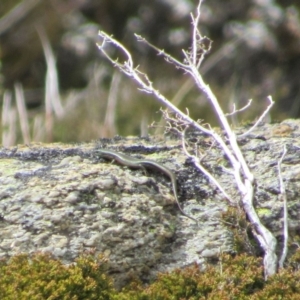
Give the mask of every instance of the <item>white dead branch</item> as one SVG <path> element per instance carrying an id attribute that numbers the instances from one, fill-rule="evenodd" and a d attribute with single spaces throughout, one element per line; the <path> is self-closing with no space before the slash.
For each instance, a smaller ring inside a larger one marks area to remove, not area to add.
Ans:
<path id="1" fill-rule="evenodd" d="M 192 20 L 193 36 L 191 51 L 187 51 L 183 50 L 184 61 L 180 62 L 163 50 L 156 47 L 140 36 L 136 35 L 138 41 L 145 43 L 152 48 L 169 63 L 173 64 L 176 68 L 181 69 L 192 77 L 196 85 L 206 97 L 213 108 L 222 128 L 226 136 L 222 136 L 216 132 L 208 125 L 204 125 L 192 119 L 189 115 L 182 112 L 154 87 L 147 75 L 139 70 L 139 67 L 134 65 L 132 57 L 129 51 L 119 42 L 105 32 L 100 31 L 99 35 L 102 39 L 101 44 L 98 44 L 98 48 L 109 61 L 122 72 L 137 82 L 141 91 L 154 95 L 158 101 L 174 113 L 176 117 L 187 126 L 192 127 L 211 137 L 215 142 L 224 152 L 231 165 L 230 173 L 234 176 L 236 184 L 241 196 L 241 202 L 244 210 L 252 225 L 253 234 L 257 239 L 264 252 L 264 269 L 266 278 L 276 272 L 278 259 L 275 251 L 277 242 L 274 236 L 261 222 L 254 208 L 253 202 L 255 178 L 250 170 L 238 144 L 236 135 L 232 129 L 216 97 L 208 85 L 204 81 L 199 71 L 199 68 L 205 56 L 210 49 L 211 43 L 209 39 L 202 36 L 198 28 L 200 17 L 200 10 L 202 1 L 200 0 L 196 11 L 196 15 L 191 15 Z M 219 189 L 227 200 L 232 201 L 230 197 L 225 190 L 211 174 L 201 165 L 201 161 L 198 157 L 196 152 L 194 156 L 187 152 L 183 141 L 183 146 L 186 154 L 193 159 L 194 165 L 210 179 Z M 269 104 L 267 108 L 259 118 L 252 128 L 241 136 L 249 134 L 262 120 L 269 111 L 274 103 L 271 96 L 268 96 Z M 107 47 L 111 46 L 122 53 L 124 60 L 122 61 L 117 58 L 113 58 Z"/>
<path id="2" fill-rule="evenodd" d="M 284 144 L 284 147 L 282 155 L 278 163 L 278 174 L 280 186 L 280 197 L 283 201 L 283 234 L 284 240 L 282 253 L 279 262 L 279 268 L 283 268 L 284 262 L 286 258 L 287 254 L 288 246 L 288 219 L 287 204 L 287 200 L 285 187 L 282 176 L 281 169 L 281 165 L 284 158 L 287 152 L 286 146 Z"/>

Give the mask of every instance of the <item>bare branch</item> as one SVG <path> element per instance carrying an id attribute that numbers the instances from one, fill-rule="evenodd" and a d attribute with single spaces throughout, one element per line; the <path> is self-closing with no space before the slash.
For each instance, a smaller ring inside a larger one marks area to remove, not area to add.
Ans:
<path id="1" fill-rule="evenodd" d="M 202 2 L 202 0 L 200 0 L 196 10 L 197 12 L 196 17 L 193 16 L 193 14 L 191 14 L 193 28 L 193 32 L 192 49 L 192 61 L 195 66 L 197 65 L 197 55 L 198 47 L 197 42 L 199 37 L 201 37 L 198 28 L 198 26 L 200 18 L 200 10 Z"/>
<path id="2" fill-rule="evenodd" d="M 167 53 L 162 49 L 160 49 L 151 43 L 141 36 L 137 34 L 134 34 L 139 42 L 143 42 L 144 43 L 157 52 L 159 56 L 163 56 L 166 61 L 175 65 L 177 67 L 175 68 L 180 68 L 184 70 L 188 67 L 187 66 L 179 61 L 177 60 L 169 54 Z"/>
<path id="3" fill-rule="evenodd" d="M 247 104 L 241 108 L 240 109 L 236 109 L 236 107 L 234 103 L 233 106 L 233 111 L 230 113 L 225 114 L 226 117 L 235 115 L 236 114 L 245 110 L 249 107 L 251 106 L 252 100 L 253 99 L 249 99 Z"/>
<path id="4" fill-rule="evenodd" d="M 209 135 L 212 135 L 212 132 L 199 124 L 188 116 L 180 111 L 176 106 L 171 103 L 168 99 L 157 90 L 153 87 L 152 82 L 148 79 L 147 75 L 143 73 L 136 68 L 133 67 L 133 63 L 132 58 L 128 50 L 122 45 L 104 32 L 100 31 L 99 34 L 104 39 L 101 45 L 97 44 L 99 49 L 112 63 L 112 64 L 116 66 L 124 73 L 135 80 L 140 86 L 142 90 L 150 94 L 152 94 L 165 106 L 175 113 L 179 115 L 186 121 L 191 125 L 201 131 Z M 121 49 L 126 56 L 128 60 L 123 63 L 124 64 L 117 62 L 117 59 L 113 59 L 104 49 L 106 43 L 111 43 L 115 45 L 120 49 Z"/>
<path id="5" fill-rule="evenodd" d="M 218 188 L 225 198 L 225 199 L 229 201 L 230 204 L 235 204 L 231 198 L 226 192 L 218 181 L 202 166 L 200 162 L 201 160 L 198 156 L 192 155 L 189 153 L 186 147 L 185 134 L 187 127 L 186 127 L 185 131 L 184 129 L 181 136 L 182 140 L 182 146 L 183 150 L 187 157 L 191 158 L 193 160 L 194 164 L 210 181 Z"/>
<path id="6" fill-rule="evenodd" d="M 101 52 L 117 67 L 128 76 L 133 78 L 138 84 L 141 91 L 154 95 L 158 101 L 168 108 L 171 112 L 175 113 L 177 119 L 181 126 L 190 126 L 211 137 L 224 152 L 232 167 L 231 171 L 234 176 L 236 184 L 241 195 L 243 208 L 253 227 L 253 232 L 261 246 L 265 254 L 264 258 L 265 276 L 266 278 L 276 272 L 277 264 L 277 257 L 275 251 L 277 242 L 274 236 L 261 222 L 253 206 L 254 190 L 254 177 L 237 142 L 237 138 L 229 123 L 227 118 L 210 86 L 205 83 L 202 76 L 199 72 L 199 67 L 206 53 L 209 51 L 210 43 L 206 46 L 207 38 L 201 36 L 198 26 L 200 15 L 200 9 L 202 0 L 200 0 L 195 18 L 192 14 L 193 36 L 193 41 L 191 51 L 183 50 L 184 62 L 182 63 L 178 61 L 162 50 L 152 45 L 143 38 L 137 35 L 138 40 L 144 42 L 155 50 L 166 59 L 167 62 L 171 62 L 177 68 L 183 69 L 186 73 L 190 74 L 199 89 L 206 97 L 210 104 L 213 108 L 222 128 L 223 128 L 227 139 L 216 132 L 210 126 L 206 127 L 192 119 L 189 115 L 181 111 L 153 86 L 147 75 L 134 66 L 131 56 L 126 48 L 110 36 L 100 31 L 99 34 L 103 39 L 102 45 L 98 45 Z M 183 139 L 182 146 L 187 156 L 192 158 L 195 166 L 205 174 L 218 188 L 226 198 L 227 200 L 231 201 L 230 197 L 214 177 L 202 167 L 199 157 L 189 154 L 186 148 L 183 134 Z M 121 63 L 111 57 L 104 48 L 106 42 L 112 44 L 126 56 L 125 62 Z M 244 136 L 254 129 L 262 120 L 272 107 L 273 103 L 271 96 L 269 96 L 270 103 L 268 107 L 252 128 L 241 136 Z M 178 133 L 181 130 L 177 129 Z"/>
<path id="7" fill-rule="evenodd" d="M 274 104 L 275 103 L 272 99 L 272 96 L 269 95 L 267 98 L 269 101 L 270 102 L 267 108 L 266 109 L 263 113 L 255 123 L 249 130 L 244 133 L 240 135 L 238 135 L 238 138 L 241 138 L 246 136 L 250 133 L 261 123 L 264 118 L 268 113 Z"/>
<path id="8" fill-rule="evenodd" d="M 113 65 L 117 66 L 122 72 L 123 67 L 125 66 L 129 68 L 130 69 L 134 68 L 133 67 L 132 57 L 129 51 L 120 43 L 111 36 L 107 34 L 103 31 L 99 31 L 99 36 L 103 38 L 102 44 L 97 43 L 97 46 L 99 49 Z M 112 59 L 108 53 L 104 49 L 107 43 L 111 43 L 112 44 L 116 47 L 122 50 L 123 53 L 125 54 L 126 58 L 125 62 L 123 64 L 119 63 L 118 64 L 118 59 Z"/>
<path id="9" fill-rule="evenodd" d="M 279 262 L 279 268 L 283 268 L 283 265 L 287 255 L 288 239 L 288 220 L 287 203 L 287 199 L 285 187 L 282 176 L 281 171 L 281 165 L 284 158 L 287 152 L 286 145 L 284 145 L 282 156 L 278 162 L 278 174 L 280 185 L 280 197 L 283 201 L 283 231 L 284 241 L 282 253 Z"/>
<path id="10" fill-rule="evenodd" d="M 253 177 L 237 143 L 236 136 L 232 130 L 224 113 L 216 97 L 208 85 L 204 82 L 202 77 L 197 68 L 193 65 L 185 51 L 183 51 L 187 60 L 189 61 L 190 67 L 189 73 L 191 74 L 194 79 L 197 86 L 204 94 L 210 102 L 215 111 L 216 115 L 219 119 L 221 124 L 225 131 L 230 143 L 233 153 L 231 151 L 222 141 L 217 140 L 217 141 L 225 152 L 231 163 L 236 171 L 235 174 L 239 189 L 244 195 L 247 191 L 242 183 L 241 185 L 240 170 L 239 170 L 241 166 L 247 179 L 251 182 L 253 182 Z"/>

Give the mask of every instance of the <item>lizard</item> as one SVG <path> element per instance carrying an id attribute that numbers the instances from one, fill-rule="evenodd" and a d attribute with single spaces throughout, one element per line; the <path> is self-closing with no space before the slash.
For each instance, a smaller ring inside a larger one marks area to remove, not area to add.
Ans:
<path id="1" fill-rule="evenodd" d="M 97 153 L 99 153 L 101 157 L 115 161 L 120 164 L 132 168 L 139 168 L 144 169 L 148 167 L 157 169 L 169 177 L 171 181 L 173 193 L 178 207 L 182 215 L 194 221 L 198 226 L 198 221 L 184 212 L 179 202 L 178 198 L 177 187 L 177 183 L 176 176 L 173 171 L 161 164 L 155 161 L 144 159 L 138 159 L 112 150 L 104 149 L 97 149 Z"/>

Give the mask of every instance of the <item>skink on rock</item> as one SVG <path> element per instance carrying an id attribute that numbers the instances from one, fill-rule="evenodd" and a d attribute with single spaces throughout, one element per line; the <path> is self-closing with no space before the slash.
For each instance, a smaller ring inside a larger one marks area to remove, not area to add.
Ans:
<path id="1" fill-rule="evenodd" d="M 127 166 L 131 168 L 140 168 L 144 169 L 148 167 L 157 169 L 169 177 L 171 181 L 172 185 L 173 191 L 177 205 L 182 214 L 186 217 L 194 221 L 198 224 L 198 221 L 194 218 L 186 214 L 181 207 L 178 199 L 177 188 L 177 183 L 175 174 L 169 169 L 163 165 L 157 162 L 150 160 L 142 159 L 138 159 L 121 153 L 110 150 L 104 149 L 97 149 L 97 153 L 99 153 L 101 157 L 116 161 L 118 163 L 122 165 Z"/>

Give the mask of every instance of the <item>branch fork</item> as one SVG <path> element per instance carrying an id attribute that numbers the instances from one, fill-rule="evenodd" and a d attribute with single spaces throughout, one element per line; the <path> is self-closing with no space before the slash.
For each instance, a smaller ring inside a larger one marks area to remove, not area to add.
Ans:
<path id="1" fill-rule="evenodd" d="M 211 45 L 210 40 L 202 36 L 199 30 L 200 11 L 202 0 L 200 0 L 195 15 L 191 14 L 192 24 L 192 45 L 190 51 L 183 50 L 184 60 L 180 62 L 169 54 L 153 45 L 144 38 L 136 34 L 137 40 L 147 45 L 153 49 L 169 63 L 173 64 L 177 69 L 181 69 L 191 76 L 199 90 L 205 95 L 210 104 L 213 108 L 221 126 L 225 132 L 225 136 L 222 136 L 216 132 L 209 126 L 205 126 L 191 118 L 188 113 L 184 113 L 174 105 L 158 90 L 153 85 L 146 74 L 140 71 L 138 66 L 134 67 L 132 57 L 128 50 L 111 36 L 100 30 L 99 35 L 102 39 L 102 43 L 98 44 L 98 48 L 109 61 L 122 72 L 135 81 L 138 85 L 140 90 L 146 93 L 151 94 L 164 106 L 170 111 L 175 114 L 177 122 L 182 126 L 186 128 L 191 127 L 211 137 L 214 141 L 216 145 L 222 149 L 231 165 L 230 173 L 233 174 L 237 188 L 241 196 L 241 204 L 249 219 L 252 225 L 252 230 L 260 245 L 264 252 L 264 260 L 265 278 L 276 273 L 278 260 L 275 252 L 277 242 L 274 235 L 262 224 L 253 206 L 255 179 L 250 169 L 238 144 L 237 139 L 246 136 L 253 131 L 269 112 L 274 104 L 271 96 L 267 96 L 269 103 L 266 109 L 251 128 L 243 134 L 237 136 L 232 129 L 228 121 L 227 116 L 241 112 L 251 105 L 251 99 L 245 107 L 237 110 L 234 106 L 233 112 L 226 115 L 223 111 L 216 97 L 209 86 L 204 81 L 202 76 L 198 70 L 205 56 L 210 49 Z M 191 158 L 194 164 L 219 190 L 230 203 L 236 205 L 221 185 L 214 176 L 202 166 L 201 161 L 197 154 L 193 155 L 186 149 L 185 132 L 185 128 L 181 132 L 182 146 L 183 150 L 187 157 Z M 126 60 L 122 62 L 114 58 L 106 51 L 107 44 L 110 44 L 122 52 Z M 166 121 L 171 123 L 175 120 L 167 116 Z"/>

